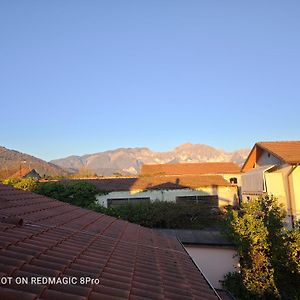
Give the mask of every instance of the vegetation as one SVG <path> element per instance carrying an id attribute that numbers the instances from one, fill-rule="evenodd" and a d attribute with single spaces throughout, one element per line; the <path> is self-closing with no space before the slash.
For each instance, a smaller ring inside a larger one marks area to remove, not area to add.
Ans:
<path id="1" fill-rule="evenodd" d="M 98 192 L 93 184 L 86 181 L 67 181 L 63 183 L 59 182 L 39 182 L 31 178 L 21 179 L 23 180 L 9 179 L 2 182 L 5 184 L 9 184 L 17 188 L 29 191 L 59 200 L 65 202 L 85 208 L 89 208 L 89 207 L 94 205 L 96 200 L 96 195 Z"/>
<path id="2" fill-rule="evenodd" d="M 96 199 L 96 195 L 98 192 L 93 184 L 89 182 L 85 181 L 69 181 L 62 183 L 54 182 L 50 182 L 40 183 L 36 186 L 33 192 L 53 198 L 62 201 L 75 205 L 85 208 L 88 208 L 95 203 Z"/>
<path id="3" fill-rule="evenodd" d="M 262 197 L 244 204 L 241 210 L 229 210 L 227 217 L 227 234 L 234 242 L 237 246 L 238 254 L 240 258 L 240 271 L 227 274 L 224 283 L 224 287 L 231 291 L 235 295 L 237 299 L 300 299 L 300 229 L 298 227 L 293 230 L 289 230 L 284 227 L 284 222 L 285 214 L 282 208 L 273 197 Z"/>
<path id="4" fill-rule="evenodd" d="M 293 230 L 289 230 L 284 227 L 285 212 L 273 197 L 263 197 L 244 204 L 241 209 L 229 209 L 226 216 L 226 234 L 236 244 L 238 254 L 240 258 L 240 270 L 226 275 L 223 285 L 238 299 L 300 299 L 300 226 L 296 226 Z M 39 182 L 32 179 L 24 179 L 22 180 L 5 180 L 4 183 L 73 204 L 148 227 L 183 229 L 198 229 L 216 226 L 220 223 L 222 216 L 219 211 L 214 211 L 208 206 L 204 204 L 179 204 L 168 202 L 149 202 L 132 203 L 106 208 L 96 203 L 96 196 L 99 192 L 92 183 L 84 181 L 48 182 Z"/>
<path id="5" fill-rule="evenodd" d="M 18 179 L 7 179 L 2 182 L 4 184 L 6 184 L 14 186 L 14 187 L 22 189 L 27 191 L 31 191 L 35 190 L 36 187 L 38 183 L 35 179 L 31 178 L 27 178 L 25 179 L 20 180 Z"/>
<path id="6" fill-rule="evenodd" d="M 220 222 L 221 217 L 219 211 L 213 210 L 206 204 L 179 204 L 168 202 L 163 202 L 159 201 L 148 203 L 130 203 L 108 208 L 103 207 L 96 203 L 96 196 L 99 192 L 92 183 L 85 181 L 45 182 L 39 182 L 32 179 L 25 179 L 21 180 L 8 180 L 3 183 L 14 185 L 12 186 L 24 189 L 62 201 L 75 205 L 129 221 L 143 226 L 157 228 L 199 229 L 217 226 Z"/>
<path id="7" fill-rule="evenodd" d="M 185 229 L 201 229 L 205 227 L 214 227 L 218 225 L 220 221 L 220 216 L 217 212 L 213 212 L 207 205 L 197 204 L 178 204 L 171 202 L 155 201 L 157 202 L 142 202 L 134 204 L 130 203 L 108 208 L 106 208 L 99 206 L 94 207 L 95 210 L 106 214 L 126 220 L 130 222 L 153 228 L 162 228 Z"/>

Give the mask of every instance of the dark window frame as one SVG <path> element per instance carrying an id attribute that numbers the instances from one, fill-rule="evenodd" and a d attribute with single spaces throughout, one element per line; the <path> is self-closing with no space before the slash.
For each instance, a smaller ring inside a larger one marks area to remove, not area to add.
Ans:
<path id="1" fill-rule="evenodd" d="M 151 202 L 151 201 L 150 197 L 131 197 L 133 198 L 127 197 L 123 197 L 125 198 L 108 198 L 107 201 L 107 205 L 108 207 L 112 206 L 128 204 L 129 203 L 134 203 L 132 204 L 138 203 L 142 203 L 140 202 L 146 203 L 147 201 L 147 203 Z"/>

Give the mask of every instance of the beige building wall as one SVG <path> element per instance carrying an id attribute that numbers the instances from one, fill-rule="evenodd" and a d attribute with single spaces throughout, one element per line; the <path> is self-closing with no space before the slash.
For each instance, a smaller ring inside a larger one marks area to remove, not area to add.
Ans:
<path id="1" fill-rule="evenodd" d="M 279 203 L 283 204 L 285 209 L 287 209 L 287 200 L 285 182 L 283 173 L 281 171 L 278 171 L 274 172 L 269 172 L 271 173 L 266 172 L 265 175 L 267 191 L 268 195 L 272 195 L 277 198 Z"/>
<path id="2" fill-rule="evenodd" d="M 219 201 L 219 208 L 224 207 L 228 205 L 238 205 L 238 195 L 237 186 L 231 186 L 225 187 L 221 186 L 223 187 L 218 187 L 218 190 L 216 194 L 218 195 Z"/>
<path id="3" fill-rule="evenodd" d="M 287 212 L 287 218 L 286 220 L 289 226 L 291 225 L 291 215 L 293 215 L 296 220 L 300 220 L 300 166 L 293 166 L 285 163 L 267 151 L 263 151 L 257 162 L 255 163 L 255 167 L 263 166 L 268 165 L 275 165 L 279 168 L 274 171 L 265 171 L 265 176 L 266 194 L 272 195 L 278 199 L 279 203 L 283 204 L 283 205 Z M 258 194 L 251 194 L 243 193 L 242 198 L 243 201 L 248 201 L 261 195 Z"/>
<path id="4" fill-rule="evenodd" d="M 218 174 L 220 175 L 226 180 L 229 182 L 230 180 L 230 178 L 237 178 L 237 185 L 240 186 L 241 186 L 241 174 Z"/>
<path id="5" fill-rule="evenodd" d="M 100 205 L 107 207 L 107 199 L 132 198 L 150 198 L 150 201 L 161 201 L 176 202 L 176 197 L 181 196 L 197 196 L 214 195 L 218 195 L 219 199 L 219 207 L 223 207 L 227 205 L 236 205 L 235 201 L 237 201 L 237 187 L 234 185 L 225 187 L 221 186 L 217 186 L 203 187 L 196 189 L 186 189 L 164 190 L 157 190 L 135 191 L 119 191 L 111 192 L 105 195 L 96 195 L 97 201 Z"/>
<path id="6" fill-rule="evenodd" d="M 224 276 L 229 272 L 234 272 L 238 270 L 239 259 L 236 252 L 234 248 L 229 248 L 212 246 L 188 245 L 184 245 L 187 251 L 212 285 L 215 288 L 223 288 L 220 281 L 224 280 Z"/>
<path id="7" fill-rule="evenodd" d="M 300 220 L 300 166 L 297 166 L 293 171 L 291 174 L 291 182 L 292 200 L 293 209 L 295 213 L 295 215 L 297 220 Z"/>
<path id="8" fill-rule="evenodd" d="M 287 212 L 287 218 L 286 220 L 289 225 L 291 225 L 291 213 L 296 219 L 300 219 L 300 167 L 298 166 L 293 171 L 293 167 L 289 165 L 284 165 L 279 169 L 272 172 L 266 172 L 265 175 L 266 180 L 267 192 L 270 195 L 272 195 L 278 199 L 279 203 L 282 203 Z"/>

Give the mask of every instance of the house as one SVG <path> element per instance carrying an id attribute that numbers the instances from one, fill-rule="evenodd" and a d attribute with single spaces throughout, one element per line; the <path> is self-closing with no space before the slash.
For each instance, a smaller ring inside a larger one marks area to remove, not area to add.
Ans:
<path id="1" fill-rule="evenodd" d="M 240 181 L 240 177 L 241 169 L 238 165 L 232 162 L 205 162 L 203 163 L 182 163 L 170 164 L 172 163 L 164 164 L 145 164 L 141 166 L 141 176 L 146 176 L 179 175 L 220 175 L 225 179 L 235 184 L 239 185 Z"/>
<path id="2" fill-rule="evenodd" d="M 211 206 L 220 208 L 229 205 L 234 205 L 238 204 L 238 190 L 236 185 L 229 182 L 219 175 L 179 175 L 177 176 L 169 175 L 163 176 L 150 176 L 140 177 L 118 178 L 111 178 L 91 179 L 88 181 L 92 182 L 101 193 L 97 197 L 98 203 L 106 207 L 113 205 L 119 205 L 125 203 L 162 201 L 166 201 L 179 203 L 205 201 Z"/>
<path id="3" fill-rule="evenodd" d="M 38 172 L 34 169 L 33 169 L 28 166 L 20 166 L 20 169 L 15 173 L 9 178 L 19 178 L 23 179 L 27 178 L 40 179 L 41 177 Z"/>
<path id="4" fill-rule="evenodd" d="M 279 141 L 277 142 L 259 142 L 255 144 L 250 153 L 242 168 L 242 174 L 241 178 L 242 184 L 242 194 L 243 200 L 249 200 L 260 195 L 272 195 L 279 199 L 277 200 L 283 204 L 287 212 L 287 221 L 291 224 L 300 219 L 300 141 Z"/>
<path id="5" fill-rule="evenodd" d="M 26 299 L 63 300 L 133 299 L 131 300 L 146 299 L 221 299 L 199 268 L 179 241 L 175 238 L 166 236 L 147 228 L 46 197 L 17 189 L 6 185 L 0 185 L 0 298 L 13 300 Z"/>

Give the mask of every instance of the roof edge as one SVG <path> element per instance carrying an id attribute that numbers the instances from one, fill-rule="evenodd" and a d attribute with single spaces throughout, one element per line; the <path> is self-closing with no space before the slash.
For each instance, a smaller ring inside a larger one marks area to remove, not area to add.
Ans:
<path id="1" fill-rule="evenodd" d="M 243 173 L 244 167 L 245 167 L 247 163 L 250 158 L 250 157 L 254 150 L 257 145 L 257 143 L 255 143 L 247 157 L 247 158 L 244 163 L 242 167 L 241 168 L 241 173 Z"/>
<path id="2" fill-rule="evenodd" d="M 205 275 L 201 268 L 199 266 L 191 256 L 186 249 L 182 243 L 178 238 L 177 236 L 176 238 L 181 245 L 185 252 L 188 256 L 195 266 L 199 271 L 209 286 L 213 291 L 219 300 L 223 300 L 222 299 L 219 295 L 216 290 L 212 285 L 211 283 Z"/>
<path id="3" fill-rule="evenodd" d="M 286 160 L 279 155 L 269 149 L 262 145 L 262 143 L 265 143 L 263 142 L 257 142 L 256 145 L 265 151 L 269 152 L 270 153 L 274 156 L 286 163 L 288 163 Z"/>

